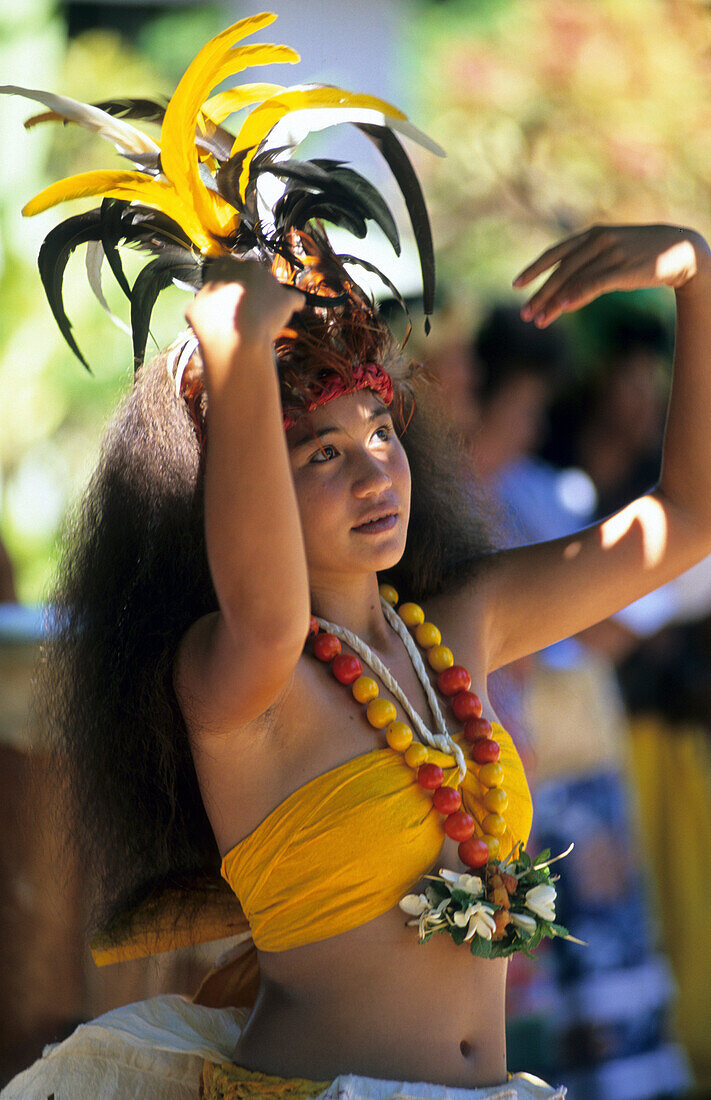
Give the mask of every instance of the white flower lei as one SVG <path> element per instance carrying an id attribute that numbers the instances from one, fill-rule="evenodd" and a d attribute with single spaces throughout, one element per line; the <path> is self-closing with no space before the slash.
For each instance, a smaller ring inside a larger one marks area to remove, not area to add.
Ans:
<path id="1" fill-rule="evenodd" d="M 457 944 L 468 942 L 472 954 L 482 957 L 504 957 L 521 950 L 529 954 L 544 937 L 561 937 L 580 944 L 584 942 L 570 935 L 567 929 L 555 922 L 556 876 L 552 876 L 549 869 L 552 863 L 568 855 L 573 847 L 572 843 L 567 851 L 552 859 L 548 849 L 532 860 L 522 848 L 505 862 L 491 861 L 484 870 L 484 878 L 471 874 L 462 874 L 442 868 L 437 875 L 425 876 L 428 883 L 423 893 L 406 895 L 399 903 L 401 909 L 412 918 L 407 924 L 418 927 L 419 942 L 426 942 L 436 933 L 449 933 Z M 496 915 L 501 911 L 506 913 L 504 919 Z"/>

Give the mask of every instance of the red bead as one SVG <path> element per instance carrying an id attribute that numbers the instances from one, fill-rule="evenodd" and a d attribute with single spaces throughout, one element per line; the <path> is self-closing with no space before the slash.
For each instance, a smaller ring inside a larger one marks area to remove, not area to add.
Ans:
<path id="1" fill-rule="evenodd" d="M 329 662 L 337 655 L 341 652 L 341 645 L 340 641 L 335 635 L 328 633 L 321 633 L 314 639 L 313 646 L 313 653 L 320 661 Z"/>
<path id="2" fill-rule="evenodd" d="M 473 835 L 475 824 L 474 818 L 470 814 L 463 810 L 459 810 L 446 818 L 444 825 L 445 832 L 451 838 L 457 841 L 466 841 Z"/>
<path id="3" fill-rule="evenodd" d="M 460 792 L 456 789 L 452 787 L 440 786 L 435 792 L 432 799 L 435 809 L 440 813 L 446 815 L 451 815 L 460 809 L 462 801 Z"/>
<path id="4" fill-rule="evenodd" d="M 336 679 L 341 683 L 346 685 L 350 685 L 361 675 L 363 670 L 362 665 L 359 659 L 352 655 L 339 653 L 334 657 L 332 665 L 332 671 Z"/>
<path id="5" fill-rule="evenodd" d="M 493 763 L 498 760 L 500 753 L 500 746 L 496 741 L 485 738 L 480 738 L 473 743 L 471 754 L 476 763 L 481 764 Z"/>
<path id="6" fill-rule="evenodd" d="M 320 628 L 317 618 L 311 614 L 309 622 L 309 627 L 308 636 L 315 636 L 319 634 Z"/>
<path id="7" fill-rule="evenodd" d="M 441 671 L 437 678 L 437 686 L 442 693 L 447 696 L 452 696 L 464 691 L 468 691 L 471 685 L 471 679 L 466 669 L 463 666 L 454 665 Z"/>
<path id="8" fill-rule="evenodd" d="M 489 860 L 490 856 L 488 847 L 479 837 L 472 837 L 459 844 L 458 851 L 460 860 L 467 866 L 473 869 L 478 869 L 485 866 Z"/>
<path id="9" fill-rule="evenodd" d="M 471 718 L 466 721 L 463 730 L 465 738 L 470 742 L 474 742 L 482 738 L 487 738 L 491 737 L 492 731 L 492 726 L 489 720 L 481 716 L 477 718 Z"/>
<path id="10" fill-rule="evenodd" d="M 417 775 L 417 780 L 420 786 L 428 790 L 436 790 L 441 787 L 444 779 L 444 773 L 441 767 L 427 762 L 419 767 Z"/>
<path id="11" fill-rule="evenodd" d="M 481 716 L 482 712 L 482 702 L 478 695 L 468 690 L 457 693 L 452 700 L 452 708 L 455 716 L 460 722 L 464 722 L 470 718 L 477 718 Z"/>

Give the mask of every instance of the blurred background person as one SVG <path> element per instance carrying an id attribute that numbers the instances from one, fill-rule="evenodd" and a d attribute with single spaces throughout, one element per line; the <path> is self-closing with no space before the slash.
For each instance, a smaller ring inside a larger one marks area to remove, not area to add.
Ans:
<path id="1" fill-rule="evenodd" d="M 659 316 L 639 307 L 623 315 L 619 304 L 596 310 L 594 304 L 588 310 L 587 325 L 598 329 L 598 342 L 602 344 L 593 365 L 577 385 L 568 379 L 559 388 L 540 453 L 558 468 L 576 467 L 585 471 L 594 485 L 597 499 L 592 513 L 597 516 L 608 515 L 620 507 L 631 493 L 643 492 L 656 482 L 661 462 L 661 442 L 668 390 L 673 334 Z"/>

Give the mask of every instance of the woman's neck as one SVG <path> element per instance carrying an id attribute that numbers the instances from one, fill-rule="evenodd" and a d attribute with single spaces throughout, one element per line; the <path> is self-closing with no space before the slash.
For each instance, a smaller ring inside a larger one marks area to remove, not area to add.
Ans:
<path id="1" fill-rule="evenodd" d="M 377 574 L 344 579 L 342 575 L 335 578 L 311 578 L 311 609 L 313 614 L 347 628 L 356 634 L 372 648 L 381 651 L 392 643 L 392 631 L 383 614 L 379 595 Z"/>

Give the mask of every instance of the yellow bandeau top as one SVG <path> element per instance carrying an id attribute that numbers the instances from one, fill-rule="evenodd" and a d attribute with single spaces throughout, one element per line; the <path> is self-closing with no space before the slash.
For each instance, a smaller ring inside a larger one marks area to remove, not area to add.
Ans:
<path id="1" fill-rule="evenodd" d="M 224 856 L 220 870 L 241 904 L 250 926 L 255 945 L 262 951 L 279 951 L 317 942 L 364 924 L 392 908 L 435 864 L 445 836 L 442 817 L 433 806 L 431 792 L 424 790 L 401 754 L 387 747 L 361 755 L 305 784 L 270 813 L 251 833 Z M 528 839 L 532 818 L 532 803 L 522 763 L 509 734 L 498 724 L 493 735 L 499 744 L 509 802 L 505 813 L 506 831 L 500 839 L 501 857 Z M 475 817 L 479 834 L 486 811 L 479 801 L 483 790 L 470 763 L 461 789 L 464 807 Z M 444 767 L 446 784 L 456 785 L 458 775 L 453 756 L 428 748 L 428 761 Z"/>

